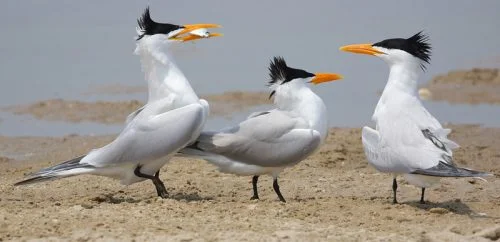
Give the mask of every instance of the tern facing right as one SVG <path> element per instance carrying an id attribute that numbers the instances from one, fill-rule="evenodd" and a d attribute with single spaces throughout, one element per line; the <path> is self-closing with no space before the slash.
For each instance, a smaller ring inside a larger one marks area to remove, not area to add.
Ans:
<path id="1" fill-rule="evenodd" d="M 173 45 L 199 39 L 220 36 L 220 34 L 207 32 L 207 28 L 220 27 L 214 24 L 176 25 L 167 23 L 159 23 L 152 20 L 148 7 L 138 20 L 138 30 L 137 45 L 135 53 L 140 56 L 142 67 L 147 79 L 149 92 L 147 104 L 128 116 L 125 123 L 125 127 L 115 140 L 103 147 L 91 151 L 85 155 L 39 171 L 33 174 L 27 179 L 19 182 L 14 185 L 24 185 L 79 175 L 88 174 L 104 176 L 119 179 L 124 186 L 149 179 L 155 186 L 158 196 L 164 198 L 168 197 L 168 192 L 159 177 L 159 171 L 179 149 L 192 142 L 197 138 L 203 127 L 208 113 L 208 103 L 197 96 L 185 76 L 177 66 L 172 58 L 169 48 Z"/>
<path id="2" fill-rule="evenodd" d="M 439 122 L 423 106 L 417 94 L 417 82 L 419 74 L 425 69 L 425 64 L 429 64 L 431 47 L 427 36 L 420 32 L 407 39 L 400 38 L 392 39 L 387 39 L 374 44 L 362 44 L 343 46 L 340 50 L 361 54 L 373 55 L 382 59 L 389 65 L 390 69 L 388 81 L 373 114 L 372 118 L 376 123 L 376 130 L 366 126 L 362 129 L 362 141 L 368 162 L 381 172 L 393 173 L 393 203 L 397 203 L 396 194 L 397 187 L 396 176 L 403 175 L 409 183 L 422 188 L 420 203 L 425 203 L 424 198 L 425 188 L 437 183 L 441 177 L 484 177 L 490 174 L 463 168 L 457 167 L 452 158 L 452 149 L 460 147 L 446 137 L 452 130 L 443 128 Z"/>
<path id="3" fill-rule="evenodd" d="M 271 90 L 270 98 L 273 97 L 276 108 L 268 111 L 253 113 L 247 119 L 235 126 L 212 132 L 202 132 L 197 141 L 179 152 L 183 154 L 197 156 L 217 166 L 221 172 L 243 175 L 252 176 L 253 194 L 252 199 L 259 199 L 257 188 L 258 177 L 267 174 L 273 176 L 273 188 L 281 202 L 286 202 L 280 191 L 277 178 L 279 174 L 287 167 L 297 164 L 317 150 L 324 141 L 328 133 L 326 106 L 323 102 L 305 83 L 306 81 L 315 84 L 342 79 L 341 75 L 326 73 L 312 73 L 299 69 L 288 67 L 284 59 L 276 56 L 269 66 L 270 78 L 269 86 Z"/>

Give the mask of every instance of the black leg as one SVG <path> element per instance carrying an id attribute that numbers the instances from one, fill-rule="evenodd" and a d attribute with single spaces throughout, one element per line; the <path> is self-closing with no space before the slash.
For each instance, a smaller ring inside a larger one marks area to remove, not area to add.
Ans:
<path id="1" fill-rule="evenodd" d="M 397 204 L 398 202 L 397 203 L 396 193 L 398 185 L 397 184 L 396 178 L 394 178 L 393 181 L 393 186 L 392 184 L 393 192 L 393 204 Z"/>
<path id="2" fill-rule="evenodd" d="M 166 198 L 168 197 L 168 193 L 163 183 L 160 179 L 159 176 L 159 171 L 160 173 L 159 169 L 155 174 L 154 177 L 157 178 L 153 180 L 153 184 L 154 184 L 157 191 L 157 194 L 159 197 Z"/>
<path id="3" fill-rule="evenodd" d="M 142 166 L 140 165 L 139 165 L 135 168 L 134 173 L 136 176 L 152 180 L 152 181 L 155 186 L 157 193 L 158 196 L 164 198 L 168 198 L 168 193 L 165 187 L 163 182 L 159 179 L 159 171 L 156 172 L 154 176 L 149 175 L 141 173 L 140 170 Z"/>
<path id="4" fill-rule="evenodd" d="M 258 190 L 257 185 L 259 176 L 255 175 L 257 176 L 253 176 L 252 180 L 253 192 L 253 197 L 252 195 L 251 200 L 259 199 L 258 192 Z"/>
<path id="5" fill-rule="evenodd" d="M 273 183 L 273 187 L 276 193 L 277 194 L 280 201 L 285 203 L 286 201 L 283 197 L 280 191 L 278 183 L 277 178 L 274 178 Z"/>
<path id="6" fill-rule="evenodd" d="M 422 190 L 420 202 L 421 204 L 425 204 L 424 197 L 425 189 L 423 186 Z"/>

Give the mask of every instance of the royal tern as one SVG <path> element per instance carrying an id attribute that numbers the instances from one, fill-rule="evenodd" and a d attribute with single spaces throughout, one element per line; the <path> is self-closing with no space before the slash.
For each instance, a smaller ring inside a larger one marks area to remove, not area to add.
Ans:
<path id="1" fill-rule="evenodd" d="M 305 82 L 316 84 L 342 79 L 341 75 L 326 73 L 312 73 L 299 69 L 288 67 L 284 59 L 276 56 L 271 62 L 269 69 L 270 73 L 270 79 L 269 86 L 271 90 L 270 98 L 274 97 L 275 109 L 251 114 L 247 119 L 237 125 L 213 132 L 202 132 L 200 136 L 195 143 L 180 151 L 181 154 L 197 156 L 217 166 L 221 172 L 243 175 L 252 175 L 253 195 L 252 199 L 258 199 L 257 183 L 260 175 L 267 174 L 273 176 L 273 188 L 281 202 L 285 202 L 278 185 L 277 175 L 287 167 L 293 166 L 307 157 L 320 147 L 327 135 L 328 131 L 326 107 L 321 99 L 307 86 Z"/>
<path id="2" fill-rule="evenodd" d="M 438 182 L 441 177 L 482 177 L 490 174 L 463 168 L 457 167 L 452 158 L 452 149 L 460 147 L 446 137 L 452 130 L 443 128 L 437 119 L 432 116 L 425 108 L 420 101 L 417 90 L 417 81 L 420 73 L 425 70 L 425 65 L 430 62 L 431 47 L 427 36 L 420 32 L 409 38 L 387 39 L 374 44 L 362 44 L 342 46 L 340 50 L 361 54 L 372 55 L 380 58 L 386 62 L 390 68 L 389 78 L 372 117 L 376 125 L 376 130 L 366 126 L 362 130 L 362 141 L 368 162 L 381 172 L 393 173 L 393 203 L 397 203 L 396 195 L 397 187 L 396 175 L 403 175 L 409 183 L 422 188 L 420 202 L 424 204 L 424 197 L 425 189 Z"/>
<path id="3" fill-rule="evenodd" d="M 119 179 L 123 185 L 127 185 L 148 179 L 153 180 L 158 196 L 165 198 L 168 194 L 163 183 L 159 178 L 159 171 L 179 149 L 194 141 L 198 136 L 202 129 L 208 113 L 208 104 L 205 100 L 199 99 L 186 78 L 175 63 L 169 51 L 169 47 L 175 44 L 202 38 L 207 38 L 221 35 L 214 33 L 207 33 L 206 28 L 220 27 L 214 24 L 175 25 L 166 23 L 159 23 L 152 20 L 147 7 L 138 22 L 138 34 L 135 54 L 140 56 L 142 68 L 148 82 L 149 95 L 147 104 L 128 116 L 123 130 L 116 139 L 104 147 L 92 150 L 88 154 L 39 171 L 26 180 L 14 184 L 21 185 L 84 174 L 100 175 Z M 199 29 L 203 29 L 200 35 Z"/>

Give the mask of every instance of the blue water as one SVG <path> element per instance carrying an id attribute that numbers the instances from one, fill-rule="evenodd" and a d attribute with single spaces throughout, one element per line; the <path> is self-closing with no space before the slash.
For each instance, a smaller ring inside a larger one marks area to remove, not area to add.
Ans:
<path id="1" fill-rule="evenodd" d="M 144 92 L 131 95 L 84 95 L 92 87 L 113 85 L 136 86 L 145 84 L 137 56 L 133 56 L 136 20 L 148 3 L 154 20 L 179 24 L 206 22 L 222 24 L 224 37 L 184 44 L 177 48 L 177 62 L 199 94 L 211 94 L 234 90 L 261 91 L 266 89 L 268 62 L 273 55 L 283 55 L 291 66 L 314 72 L 337 72 L 345 75 L 345 80 L 318 86 L 312 88 L 327 102 L 332 126 L 358 127 L 370 123 L 370 118 L 378 98 L 377 91 L 383 89 L 388 73 L 386 64 L 373 57 L 354 55 L 338 51 L 338 47 L 345 44 L 374 42 L 391 37 L 407 37 L 421 30 L 429 34 L 434 48 L 431 64 L 420 81 L 428 81 L 434 76 L 455 69 L 499 65 L 500 47 L 500 33 L 498 29 L 500 4 L 499 0 L 469 1 L 465 0 L 424 2 L 391 0 L 383 1 L 229 1 L 151 1 L 146 2 L 120 1 L 5 0 L 0 3 L 0 24 L 3 34 L 0 40 L 0 105 L 4 106 L 30 103 L 51 98 L 75 99 L 84 101 L 146 99 Z M 61 135 L 73 133 L 88 134 L 115 133 L 121 131 L 121 125 L 108 125 L 88 123 L 73 124 L 35 120 L 30 117 L 0 113 L 0 135 Z M 473 123 L 495 126 L 500 124 L 500 106 L 480 105 L 452 105 L 445 103 L 425 102 L 426 107 L 442 122 Z M 228 120 L 224 118 L 211 119 L 206 128 L 220 127 L 244 118 L 249 111 L 245 111 Z"/>

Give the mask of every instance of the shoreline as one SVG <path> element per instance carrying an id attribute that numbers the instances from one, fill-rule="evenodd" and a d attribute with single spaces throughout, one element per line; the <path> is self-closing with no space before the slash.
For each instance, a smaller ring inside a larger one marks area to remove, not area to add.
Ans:
<path id="1" fill-rule="evenodd" d="M 473 68 L 471 69 L 450 71 L 448 73 L 435 76 L 432 80 L 421 86 L 419 93 L 422 99 L 437 101 L 444 101 L 453 104 L 473 104 L 471 105 L 481 104 L 500 105 L 500 69 L 494 68 Z"/>
<path id="2" fill-rule="evenodd" d="M 29 115 L 38 120 L 55 121 L 63 121 L 73 123 L 90 122 L 106 124 L 122 124 L 128 115 L 144 105 L 142 101 L 135 100 L 125 101 L 105 101 L 87 102 L 74 100 L 56 99 L 50 99 L 36 102 L 31 104 L 20 105 L 16 105 L 0 108 L 0 110 L 17 115 Z M 199 98 L 206 99 L 210 104 L 210 116 L 227 118 L 233 113 L 239 111 L 244 111 L 260 105 L 268 105 L 272 103 L 268 98 L 269 93 L 263 92 L 253 92 L 231 91 L 220 94 L 210 95 L 203 95 Z"/>

